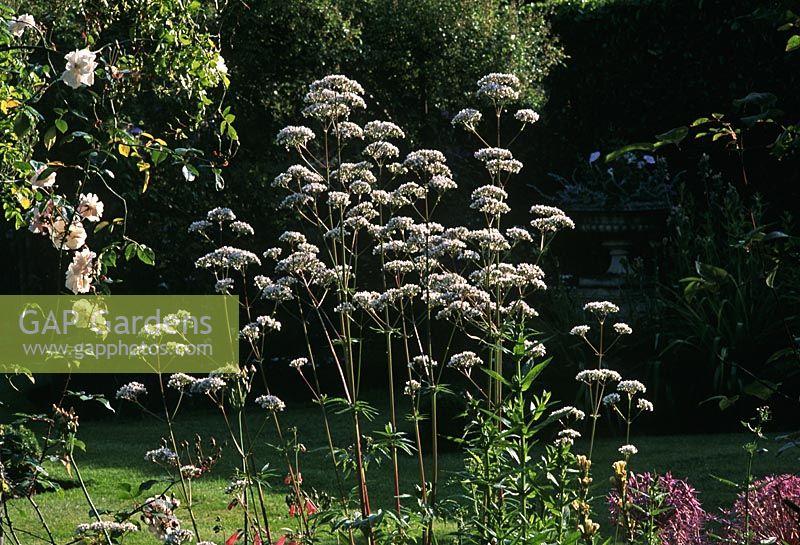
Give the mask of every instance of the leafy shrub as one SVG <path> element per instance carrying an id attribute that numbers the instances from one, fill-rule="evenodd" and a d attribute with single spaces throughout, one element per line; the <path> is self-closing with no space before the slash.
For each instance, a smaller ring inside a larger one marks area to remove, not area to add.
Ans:
<path id="1" fill-rule="evenodd" d="M 0 463 L 3 469 L 5 482 L 13 488 L 30 476 L 33 470 L 33 466 L 37 464 L 41 451 L 39 443 L 34 433 L 28 428 L 22 425 L 15 426 L 11 425 L 0 425 Z"/>

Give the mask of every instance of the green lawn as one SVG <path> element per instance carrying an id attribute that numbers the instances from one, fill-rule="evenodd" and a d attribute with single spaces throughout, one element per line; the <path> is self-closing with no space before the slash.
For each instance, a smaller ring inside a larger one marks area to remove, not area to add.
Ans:
<path id="1" fill-rule="evenodd" d="M 146 498 L 146 494 L 136 499 L 124 498 L 122 483 L 137 484 L 160 476 L 159 468 L 146 462 L 143 457 L 145 451 L 158 447 L 164 431 L 160 423 L 150 419 L 123 418 L 110 415 L 107 421 L 84 422 L 78 436 L 87 443 L 87 451 L 77 456 L 79 467 L 98 508 L 113 510 L 125 509 Z M 701 492 L 701 499 L 708 510 L 715 510 L 733 500 L 734 492 L 710 476 L 715 475 L 737 481 L 742 479 L 745 466 L 744 453 L 741 446 L 747 439 L 743 434 L 640 437 L 634 441 L 640 451 L 633 463 L 634 470 L 671 471 L 675 477 L 687 477 Z M 241 525 L 240 511 L 225 509 L 230 498 L 222 493 L 232 474 L 235 457 L 229 448 L 214 471 L 195 482 L 194 497 L 202 538 L 220 543 Z M 335 493 L 336 486 L 327 451 L 316 448 L 324 445 L 319 409 L 312 404 L 292 405 L 281 417 L 286 427 L 296 426 L 301 439 L 310 449 L 300 462 L 304 485 Z M 40 494 L 35 498 L 48 517 L 53 532 L 59 542 L 68 541 L 77 523 L 90 521 L 87 505 L 80 489 L 74 488 L 61 493 Z M 226 432 L 220 418 L 213 414 L 189 414 L 179 417 L 178 426 L 182 438 L 191 439 L 195 433 L 224 440 Z M 595 479 L 598 497 L 606 493 L 611 472 L 610 466 L 621 440 L 601 439 L 595 448 Z M 371 467 L 368 477 L 373 507 L 392 508 L 391 478 L 387 465 Z M 13 500 L 9 506 L 9 512 L 26 544 L 37 540 L 23 532 L 43 535 L 33 510 L 25 500 Z M 770 452 L 760 455 L 754 468 L 759 475 L 794 471 L 797 467 L 797 454 L 775 456 L 775 445 L 768 445 Z M 281 480 L 277 478 L 268 498 L 272 527 L 291 527 L 294 521 L 288 517 Z M 275 440 L 272 430 L 268 428 L 259 440 L 264 446 L 258 457 L 282 473 L 281 458 L 266 444 Z M 416 473 L 415 459 L 402 459 L 401 473 L 407 491 L 412 491 Z M 442 461 L 443 475 L 448 478 L 461 467 L 461 457 L 455 453 L 445 453 Z M 347 422 L 340 417 L 334 426 L 341 431 L 334 438 L 341 446 L 346 444 Z M 134 545 L 154 542 L 146 532 L 140 532 L 125 540 Z M 598 498 L 595 509 L 601 522 L 606 518 L 603 498 Z M 52 467 L 54 474 L 66 478 L 64 468 Z M 188 528 L 188 516 L 182 508 L 179 512 Z M 254 420 L 250 425 L 251 431 L 259 427 Z M 383 424 L 376 421 L 372 427 L 382 428 Z M 584 445 L 578 444 L 575 451 L 581 452 Z M 221 527 L 219 534 L 212 531 L 215 526 Z"/>

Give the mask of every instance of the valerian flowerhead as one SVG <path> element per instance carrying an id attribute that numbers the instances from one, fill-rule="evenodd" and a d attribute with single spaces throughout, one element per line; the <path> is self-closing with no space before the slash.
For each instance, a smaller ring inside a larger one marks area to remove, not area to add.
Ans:
<path id="1" fill-rule="evenodd" d="M 224 380 L 218 377 L 207 377 L 205 378 L 197 379 L 190 385 L 190 393 L 195 394 L 201 394 L 212 395 L 225 388 L 226 384 Z"/>
<path id="2" fill-rule="evenodd" d="M 591 312 L 602 322 L 608 314 L 616 313 L 620 310 L 618 306 L 608 301 L 593 301 L 585 304 L 583 309 Z"/>
<path id="3" fill-rule="evenodd" d="M 627 393 L 630 397 L 638 393 L 646 393 L 646 387 L 640 382 L 636 380 L 624 380 L 619 383 L 617 387 L 618 391 L 620 392 Z"/>
<path id="4" fill-rule="evenodd" d="M 147 394 L 147 390 L 143 384 L 134 381 L 127 384 L 118 389 L 115 397 L 118 399 L 134 402 L 138 401 L 139 396 Z"/>
<path id="5" fill-rule="evenodd" d="M 258 405 L 269 412 L 279 412 L 284 410 L 286 406 L 284 402 L 276 396 L 272 395 L 263 395 L 256 398 L 255 401 Z"/>
<path id="6" fill-rule="evenodd" d="M 469 109 L 463 109 L 454 116 L 451 122 L 452 126 L 461 126 L 467 130 L 475 130 L 475 126 L 481 121 L 482 115 L 479 110 L 467 108 Z"/>
<path id="7" fill-rule="evenodd" d="M 362 97 L 364 91 L 359 83 L 342 75 L 330 75 L 309 85 L 309 90 L 304 99 L 306 106 L 303 111 L 304 115 L 318 119 L 325 123 L 332 123 L 346 119 L 353 109 L 364 109 L 366 105 Z"/>
<path id="8" fill-rule="evenodd" d="M 559 409 L 553 411 L 550 416 L 555 420 L 569 419 L 573 419 L 577 421 L 585 419 L 585 414 L 583 410 L 578 409 L 573 406 L 566 406 Z"/>
<path id="9" fill-rule="evenodd" d="M 515 100 L 519 97 L 520 80 L 514 75 L 505 73 L 491 73 L 479 79 L 477 83 L 478 87 L 477 96 L 486 98 L 496 104 L 509 102 Z"/>
<path id="10" fill-rule="evenodd" d="M 404 139 L 405 135 L 404 131 L 399 126 L 394 123 L 385 121 L 376 121 L 369 121 L 364 127 L 364 132 L 367 138 L 372 141 L 376 141 L 392 139 Z"/>
<path id="11" fill-rule="evenodd" d="M 587 335 L 591 328 L 587 325 L 577 325 L 572 328 L 569 333 L 570 335 L 584 337 Z"/>
<path id="12" fill-rule="evenodd" d="M 609 381 L 614 382 L 618 382 L 622 379 L 618 372 L 608 369 L 592 369 L 590 370 L 586 370 L 579 372 L 576 376 L 577 381 L 589 384 L 596 382 L 604 383 Z"/>
<path id="13" fill-rule="evenodd" d="M 252 226 L 248 223 L 243 221 L 234 221 L 229 226 L 231 230 L 235 235 L 240 236 L 250 236 L 254 235 L 254 230 Z"/>
<path id="14" fill-rule="evenodd" d="M 404 390 L 405 395 L 413 396 L 420 391 L 421 387 L 421 383 L 418 381 L 413 379 L 408 381 L 407 380 Z"/>
<path id="15" fill-rule="evenodd" d="M 167 385 L 170 388 L 182 391 L 191 386 L 197 379 L 186 374 L 182 373 L 177 373 L 170 376 Z"/>
<path id="16" fill-rule="evenodd" d="M 543 235 L 550 233 L 554 233 L 565 228 L 574 229 L 576 224 L 559 208 L 545 205 L 535 205 L 530 209 L 531 215 L 537 216 L 531 221 L 531 225 Z"/>
<path id="17" fill-rule="evenodd" d="M 448 362 L 448 366 L 456 369 L 466 374 L 470 373 L 472 368 L 476 366 L 483 366 L 483 360 L 472 351 L 465 351 L 453 355 Z"/>
<path id="18" fill-rule="evenodd" d="M 207 212 L 207 220 L 213 222 L 222 223 L 228 221 L 232 221 L 236 220 L 235 214 L 230 208 L 224 207 L 215 207 Z"/>
<path id="19" fill-rule="evenodd" d="M 67 62 L 66 68 L 62 75 L 61 79 L 69 86 L 76 89 L 83 85 L 88 87 L 93 85 L 94 81 L 94 72 L 98 65 L 95 61 L 96 57 L 96 53 L 92 52 L 87 48 L 80 50 L 75 50 L 64 57 Z"/>
<path id="20" fill-rule="evenodd" d="M 537 122 L 540 117 L 538 113 L 531 109 L 520 109 L 515 113 L 514 117 L 519 121 L 525 124 L 532 124 Z"/>
<path id="21" fill-rule="evenodd" d="M 614 331 L 619 335 L 629 335 L 633 333 L 632 328 L 628 324 L 624 323 L 615 323 L 613 326 Z"/>
<path id="22" fill-rule="evenodd" d="M 276 142 L 278 145 L 282 145 L 287 149 L 305 147 L 309 141 L 315 138 L 315 134 L 310 128 L 303 126 L 287 126 L 280 130 L 276 136 Z"/>
<path id="23" fill-rule="evenodd" d="M 634 455 L 638 453 L 638 448 L 633 445 L 628 444 L 621 446 L 618 450 L 621 454 L 627 458 Z"/>
<path id="24" fill-rule="evenodd" d="M 299 357 L 290 361 L 289 366 L 292 368 L 296 369 L 300 369 L 308 364 L 308 359 L 304 357 Z"/>

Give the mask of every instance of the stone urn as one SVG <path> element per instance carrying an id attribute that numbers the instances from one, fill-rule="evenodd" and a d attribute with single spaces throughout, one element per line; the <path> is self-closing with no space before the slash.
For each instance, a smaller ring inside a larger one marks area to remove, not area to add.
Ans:
<path id="1" fill-rule="evenodd" d="M 579 278 L 578 285 L 584 287 L 618 287 L 622 285 L 627 271 L 626 264 L 629 258 L 638 254 L 637 249 L 663 231 L 668 213 L 667 207 L 653 203 L 625 207 L 603 208 L 582 207 L 575 206 L 567 209 L 568 215 L 574 220 L 577 232 L 593 235 L 595 239 L 599 239 L 608 256 L 607 266 L 604 275 Z"/>

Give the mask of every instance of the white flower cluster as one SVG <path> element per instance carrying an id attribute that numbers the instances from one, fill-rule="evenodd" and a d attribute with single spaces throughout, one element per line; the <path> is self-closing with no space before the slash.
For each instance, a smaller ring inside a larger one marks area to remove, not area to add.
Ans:
<path id="1" fill-rule="evenodd" d="M 618 372 L 608 369 L 592 369 L 590 370 L 586 370 L 579 372 L 576 376 L 576 380 L 582 382 L 589 384 L 596 382 L 604 383 L 607 382 L 618 382 L 622 379 Z"/>
<path id="2" fill-rule="evenodd" d="M 399 126 L 394 123 L 385 121 L 370 121 L 365 125 L 364 130 L 366 135 L 370 140 L 375 141 L 390 139 L 404 139 L 405 135 L 404 131 Z"/>
<path id="3" fill-rule="evenodd" d="M 638 448 L 633 445 L 628 444 L 621 446 L 618 450 L 618 452 L 627 458 L 634 455 L 638 453 Z"/>
<path id="4" fill-rule="evenodd" d="M 519 121 L 525 124 L 532 124 L 537 122 L 540 117 L 538 113 L 531 109 L 520 109 L 515 113 L 514 117 Z"/>
<path id="5" fill-rule="evenodd" d="M 195 383 L 197 379 L 189 375 L 182 373 L 177 373 L 170 376 L 167 385 L 168 387 L 179 391 L 183 391 Z"/>
<path id="6" fill-rule="evenodd" d="M 196 261 L 195 265 L 197 268 L 214 269 L 223 269 L 232 268 L 238 271 L 245 269 L 249 265 L 261 265 L 261 261 L 258 256 L 249 251 L 228 246 L 223 246 L 203 256 Z"/>
<path id="7" fill-rule="evenodd" d="M 353 139 L 364 139 L 364 131 L 360 126 L 355 123 L 347 121 L 336 123 L 334 126 L 333 134 L 342 140 Z"/>
<path id="8" fill-rule="evenodd" d="M 308 142 L 315 138 L 315 134 L 310 128 L 303 126 L 287 126 L 280 130 L 276 136 L 276 143 L 279 145 L 283 145 L 287 150 L 291 148 L 298 148 L 305 147 Z"/>
<path id="9" fill-rule="evenodd" d="M 453 355 L 448 362 L 448 366 L 456 369 L 466 374 L 470 373 L 472 368 L 476 366 L 481 367 L 484 362 L 478 355 L 471 351 L 465 351 Z"/>
<path id="10" fill-rule="evenodd" d="M 207 378 L 196 379 L 191 385 L 190 393 L 212 395 L 225 388 L 226 384 L 224 380 L 218 377 L 205 377 Z"/>
<path id="11" fill-rule="evenodd" d="M 617 390 L 620 392 L 626 393 L 630 396 L 634 396 L 638 393 L 645 393 L 646 389 L 645 385 L 639 381 L 635 380 L 625 380 L 620 382 L 617 386 Z"/>
<path id="12" fill-rule="evenodd" d="M 452 179 L 452 174 L 450 170 L 446 165 L 446 159 L 443 153 L 437 150 L 424 149 L 414 151 L 408 154 L 403 162 L 403 166 L 409 170 L 421 174 L 427 174 L 430 176 L 444 176 Z"/>
<path id="13" fill-rule="evenodd" d="M 292 368 L 296 369 L 300 369 L 308 364 L 308 359 L 304 357 L 300 357 L 294 359 L 290 361 L 289 366 Z"/>
<path id="14" fill-rule="evenodd" d="M 586 325 L 577 325 L 572 328 L 569 333 L 570 335 L 584 337 L 587 335 L 590 330 L 590 326 Z"/>
<path id="15" fill-rule="evenodd" d="M 146 452 L 144 459 L 149 462 L 161 465 L 175 466 L 178 462 L 178 457 L 176 453 L 167 447 L 160 447 L 160 448 L 151 450 Z"/>
<path id="16" fill-rule="evenodd" d="M 419 381 L 412 379 L 407 381 L 405 385 L 404 392 L 405 395 L 412 396 L 416 395 L 416 393 L 420 391 L 422 385 Z"/>
<path id="17" fill-rule="evenodd" d="M 529 223 L 543 235 L 557 232 L 564 229 L 575 229 L 575 224 L 560 208 L 542 205 L 535 205 L 530 209 L 530 213 L 536 217 Z"/>
<path id="18" fill-rule="evenodd" d="M 261 407 L 269 412 L 279 412 L 284 410 L 286 406 L 284 402 L 276 396 L 272 395 L 263 395 L 255 398 L 255 403 Z"/>
<path id="19" fill-rule="evenodd" d="M 230 224 L 230 228 L 233 233 L 240 236 L 250 236 L 254 235 L 254 231 L 253 227 L 249 224 L 243 221 L 234 221 Z"/>
<path id="20" fill-rule="evenodd" d="M 501 188 L 493 185 L 488 185 L 477 188 L 472 194 L 472 201 L 469 207 L 485 214 L 496 217 L 508 213 L 511 209 L 505 202 L 508 197 L 507 192 Z"/>
<path id="21" fill-rule="evenodd" d="M 193 222 L 188 226 L 187 231 L 190 233 L 198 233 L 205 234 L 206 229 L 207 229 L 213 224 L 207 220 L 199 220 Z"/>
<path id="22" fill-rule="evenodd" d="M 585 419 L 585 412 L 573 406 L 566 406 L 559 409 L 553 411 L 550 416 L 556 420 L 569 419 L 569 418 L 573 419 L 577 421 Z"/>
<path id="23" fill-rule="evenodd" d="M 481 112 L 475 109 L 467 108 L 469 109 L 463 109 L 454 116 L 451 122 L 453 126 L 461 126 L 468 130 L 474 130 L 476 125 L 481 121 L 482 117 Z"/>
<path id="24" fill-rule="evenodd" d="M 222 223 L 226 221 L 233 221 L 237 219 L 234 213 L 230 208 L 224 207 L 215 207 L 207 212 L 206 216 L 208 221 L 213 222 Z"/>
<path id="25" fill-rule="evenodd" d="M 118 389 L 116 393 L 116 398 L 119 399 L 134 402 L 138 401 L 139 396 L 148 394 L 144 385 L 139 382 L 134 381 L 127 384 Z"/>
<path id="26" fill-rule="evenodd" d="M 578 430 L 574 430 L 571 428 L 567 428 L 558 432 L 558 439 L 556 440 L 556 444 L 563 445 L 571 445 L 576 441 L 574 440 L 580 438 L 581 434 Z"/>
<path id="27" fill-rule="evenodd" d="M 617 305 L 608 301 L 595 301 L 584 304 L 583 310 L 589 311 L 596 315 L 598 318 L 603 319 L 609 314 L 614 313 L 618 313 L 620 309 Z"/>
<path id="28" fill-rule="evenodd" d="M 304 115 L 315 118 L 325 123 L 333 123 L 346 119 L 354 109 L 364 109 L 366 105 L 362 97 L 364 90 L 358 82 L 342 75 L 330 75 L 312 83 L 304 98 L 306 106 L 303 111 Z"/>
<path id="29" fill-rule="evenodd" d="M 380 140 L 371 143 L 365 148 L 363 153 L 374 160 L 377 164 L 381 165 L 385 164 L 388 160 L 399 157 L 399 148 L 396 146 L 388 142 Z"/>
<path id="30" fill-rule="evenodd" d="M 528 356 L 532 358 L 544 358 L 546 354 L 546 348 L 544 344 L 538 341 L 529 341 L 525 340 L 525 351 Z"/>
<path id="31" fill-rule="evenodd" d="M 85 539 L 89 539 L 90 535 L 96 538 L 102 536 L 106 533 L 113 538 L 118 538 L 125 534 L 138 531 L 138 527 L 132 523 L 128 522 L 102 521 L 96 521 L 91 523 L 85 523 L 79 524 L 76 528 L 75 533 Z"/>
<path id="32" fill-rule="evenodd" d="M 519 97 L 519 91 L 520 81 L 515 75 L 504 73 L 491 73 L 479 79 L 478 86 L 477 96 L 487 98 L 495 103 L 503 103 L 515 100 Z"/>
<path id="33" fill-rule="evenodd" d="M 619 335 L 629 335 L 633 333 L 632 328 L 628 324 L 624 323 L 615 323 L 613 326 L 614 331 Z"/>

